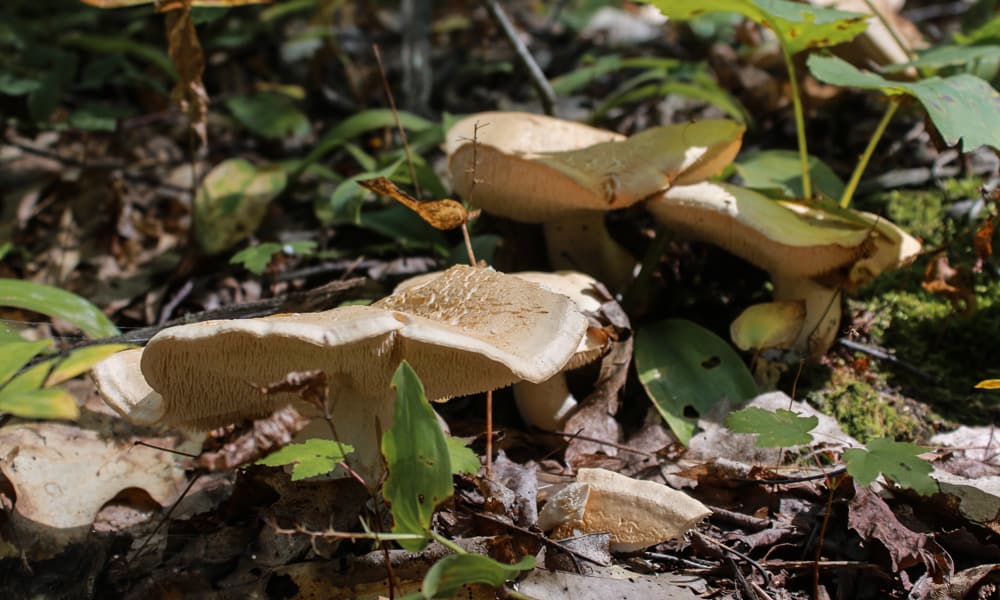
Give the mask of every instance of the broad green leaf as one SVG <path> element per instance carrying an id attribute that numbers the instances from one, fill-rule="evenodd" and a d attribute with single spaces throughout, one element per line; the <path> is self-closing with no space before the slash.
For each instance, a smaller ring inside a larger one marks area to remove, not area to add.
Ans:
<path id="1" fill-rule="evenodd" d="M 156 66 L 173 79 L 178 77 L 175 66 L 165 51 L 156 45 L 143 43 L 127 37 L 111 35 L 98 35 L 74 31 L 63 37 L 62 41 L 68 45 L 98 53 L 133 56 Z"/>
<path id="2" fill-rule="evenodd" d="M 194 215 L 196 238 L 206 254 L 215 254 L 223 251 L 238 243 L 253 233 L 263 220 L 271 200 L 282 192 L 286 184 L 286 175 L 279 166 L 257 167 L 243 159 L 229 159 L 216 166 L 203 180 L 196 193 Z"/>
<path id="3" fill-rule="evenodd" d="M 284 244 L 269 242 L 246 248 L 235 254 L 230 260 L 230 264 L 241 264 L 255 275 L 261 275 L 274 256 L 284 250 L 290 254 L 308 255 L 315 249 L 316 243 L 308 240 L 303 240 Z"/>
<path id="4" fill-rule="evenodd" d="M 16 76 L 9 72 L 0 73 L 0 94 L 15 96 L 21 96 L 32 92 L 38 89 L 42 85 L 40 80 L 32 78 L 24 78 Z"/>
<path id="5" fill-rule="evenodd" d="M 438 505 L 452 495 L 453 489 L 449 447 L 433 410 L 425 395 L 423 386 L 415 372 L 404 360 L 391 379 L 397 395 L 393 425 L 382 437 L 382 452 L 386 459 L 389 472 L 383 490 L 384 497 L 390 503 L 394 522 L 392 532 L 397 533 L 429 534 L 432 514 Z M 405 549 L 414 552 L 422 550 L 429 541 L 429 537 L 423 540 L 400 540 L 399 544 Z"/>
<path id="6" fill-rule="evenodd" d="M 764 192 L 778 190 L 781 195 L 787 198 L 803 198 L 801 178 L 801 165 L 798 152 L 789 150 L 764 150 L 747 155 L 734 162 L 734 168 L 741 178 L 745 187 Z M 809 168 L 814 192 L 818 191 L 830 198 L 840 198 L 845 185 L 829 166 L 816 157 L 809 156 Z"/>
<path id="7" fill-rule="evenodd" d="M 814 438 L 809 432 L 818 425 L 818 417 L 814 416 L 803 417 L 789 410 L 779 409 L 774 412 L 756 407 L 749 407 L 729 414 L 725 422 L 727 427 L 736 433 L 745 433 L 758 434 L 756 445 L 760 447 L 772 447 L 781 448 L 807 444 Z"/>
<path id="8" fill-rule="evenodd" d="M 721 109 L 735 120 L 742 123 L 747 123 L 750 119 L 749 114 L 740 103 L 714 82 L 708 81 L 702 81 L 697 83 L 672 80 L 664 80 L 659 82 L 638 87 L 609 98 L 600 104 L 588 117 L 588 121 L 593 122 L 601 120 L 608 111 L 616 107 L 652 98 L 673 95 L 691 97 L 712 104 Z"/>
<path id="9" fill-rule="evenodd" d="M 900 486 L 910 488 L 923 495 L 931 495 L 938 491 L 937 485 L 929 475 L 934 470 L 930 463 L 918 456 L 929 449 L 911 443 L 897 442 L 889 438 L 881 438 L 867 443 L 867 450 L 852 448 L 845 451 L 843 457 L 848 472 L 859 485 L 866 486 L 875 480 L 880 473 Z"/>
<path id="10" fill-rule="evenodd" d="M 463 473 L 471 475 L 475 475 L 481 467 L 480 461 L 477 455 L 460 439 L 446 435 L 445 437 L 448 449 L 452 473 L 457 474 Z"/>
<path id="11" fill-rule="evenodd" d="M 471 244 L 477 261 L 484 260 L 488 264 L 493 264 L 496 252 L 502 241 L 502 237 L 495 234 L 484 234 L 471 237 Z M 469 256 L 464 241 L 452 247 L 447 259 L 448 265 L 462 264 L 465 265 L 469 264 Z"/>
<path id="12" fill-rule="evenodd" d="M 985 145 L 1000 150 L 1000 95 L 987 82 L 972 75 L 962 74 L 946 78 L 932 77 L 914 82 L 891 81 L 873 73 L 861 71 L 841 59 L 829 56 L 811 55 L 808 60 L 807 65 L 814 76 L 826 83 L 881 91 L 888 96 L 905 95 L 916 98 L 921 104 L 947 144 L 954 145 L 962 141 L 964 150 L 969 151 Z"/>
<path id="13" fill-rule="evenodd" d="M 779 301 L 753 305 L 744 310 L 730 325 L 730 336 L 736 346 L 743 351 L 754 350 L 758 351 L 770 348 L 788 348 L 794 343 L 801 331 L 805 320 L 806 310 L 804 301 Z"/>
<path id="14" fill-rule="evenodd" d="M 450 246 L 442 232 L 434 228 L 426 222 L 415 212 L 399 203 L 376 210 L 363 211 L 360 216 L 360 226 L 394 240 L 399 245 L 406 248 L 421 249 L 432 249 L 440 256 L 448 256 L 450 252 Z"/>
<path id="15" fill-rule="evenodd" d="M 24 370 L 3 386 L 2 393 L 14 393 L 31 392 L 42 388 L 50 372 L 54 366 L 54 361 L 43 361 L 32 366 Z"/>
<path id="16" fill-rule="evenodd" d="M 941 45 L 930 49 L 920 54 L 919 58 L 908 63 L 886 67 L 887 72 L 897 72 L 912 67 L 923 69 L 927 68 L 937 70 L 950 66 L 963 65 L 976 61 L 1000 59 L 1000 46 L 993 45 L 979 46 Z"/>
<path id="17" fill-rule="evenodd" d="M 685 409 L 690 406 L 700 415 L 704 415 L 717 403 L 724 400 L 734 405 L 755 396 L 757 392 L 752 375 L 731 346 L 713 333 L 689 321 L 677 319 L 668 319 L 643 328 L 637 335 L 635 349 L 636 368 L 641 382 L 651 400 L 679 440 L 686 445 L 694 433 L 696 420 L 685 416 Z"/>
<path id="18" fill-rule="evenodd" d="M 131 110 L 96 104 L 87 104 L 69 114 L 68 124 L 74 128 L 90 131 L 115 131 L 119 119 L 131 115 Z"/>
<path id="19" fill-rule="evenodd" d="M 313 438 L 301 443 L 290 444 L 271 454 L 257 461 L 257 464 L 268 466 L 278 466 L 293 465 L 291 480 L 296 481 L 311 477 L 330 473 L 344 460 L 345 456 L 354 450 L 352 446 L 332 440 Z"/>
<path id="20" fill-rule="evenodd" d="M 72 351 L 65 358 L 58 360 L 45 381 L 45 386 L 49 387 L 64 382 L 89 370 L 98 363 L 113 354 L 136 346 L 128 344 L 103 344 L 80 348 Z"/>
<path id="21" fill-rule="evenodd" d="M 5 387 L 0 393 L 0 412 L 31 419 L 75 419 L 80 415 L 74 396 L 63 389 L 38 389 L 23 391 L 8 391 Z"/>
<path id="22" fill-rule="evenodd" d="M 95 306 L 85 299 L 73 293 L 50 286 L 26 281 L 11 279 L 0 279 L 0 306 L 12 306 L 59 318 L 77 327 L 87 335 L 96 338 L 116 335 L 120 332 L 109 319 Z"/>
<path id="23" fill-rule="evenodd" d="M 52 347 L 52 341 L 47 339 L 35 341 L 16 341 L 0 344 L 0 385 L 4 384 L 33 358 L 40 353 Z"/>
<path id="24" fill-rule="evenodd" d="M 657 6 L 668 18 L 687 19 L 710 12 L 722 11 L 739 13 L 754 21 L 772 29 L 791 54 L 807 49 L 832 46 L 851 40 L 867 28 L 867 15 L 811 6 L 786 0 L 639 0 Z"/>
<path id="25" fill-rule="evenodd" d="M 473 554 L 453 554 L 445 557 L 436 562 L 425 575 L 419 597 L 427 599 L 439 599 L 452 598 L 466 584 L 483 584 L 498 588 L 504 585 L 506 581 L 515 579 L 521 572 L 535 568 L 535 558 L 527 555 L 515 564 L 501 563 L 483 555 Z"/>
<path id="26" fill-rule="evenodd" d="M 248 96 L 235 96 L 226 101 L 227 108 L 240 123 L 250 131 L 263 138 L 274 139 L 303 136 L 310 132 L 310 123 L 305 114 L 297 108 L 292 99 L 285 95 L 271 92 L 266 92 Z"/>

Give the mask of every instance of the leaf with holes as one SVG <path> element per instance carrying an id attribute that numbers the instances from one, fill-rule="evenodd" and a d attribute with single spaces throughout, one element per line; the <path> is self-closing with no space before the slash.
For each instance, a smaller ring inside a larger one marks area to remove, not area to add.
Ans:
<path id="1" fill-rule="evenodd" d="M 684 413 L 690 406 L 700 415 L 707 414 L 717 402 L 725 400 L 734 405 L 755 396 L 757 391 L 753 378 L 744 363 L 728 343 L 705 328 L 686 320 L 672 319 L 658 322 L 642 329 L 636 337 L 635 358 L 639 378 L 649 397 L 680 441 L 686 445 L 695 431 L 696 421 Z"/>
<path id="2" fill-rule="evenodd" d="M 791 411 L 783 409 L 771 411 L 756 407 L 750 407 L 728 414 L 725 422 L 727 427 L 736 433 L 749 433 L 758 435 L 756 445 L 760 447 L 780 448 L 808 444 L 813 438 L 809 431 L 817 427 L 819 421 L 817 416 L 803 417 Z"/>

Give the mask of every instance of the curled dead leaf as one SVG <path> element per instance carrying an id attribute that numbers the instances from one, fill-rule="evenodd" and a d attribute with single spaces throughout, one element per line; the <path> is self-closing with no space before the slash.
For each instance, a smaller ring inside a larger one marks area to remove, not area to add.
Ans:
<path id="1" fill-rule="evenodd" d="M 358 184 L 378 194 L 391 197 L 415 212 L 425 221 L 433 227 L 440 230 L 448 230 L 458 228 L 468 221 L 469 217 L 468 212 L 462 204 L 452 199 L 445 199 L 425 201 L 420 201 L 406 193 L 384 176 L 371 179 L 358 181 Z"/>

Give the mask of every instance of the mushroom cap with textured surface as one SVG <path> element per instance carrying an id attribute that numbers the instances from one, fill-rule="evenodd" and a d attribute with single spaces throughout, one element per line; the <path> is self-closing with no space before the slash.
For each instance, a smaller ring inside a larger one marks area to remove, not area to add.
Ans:
<path id="1" fill-rule="evenodd" d="M 449 157 L 449 168 L 456 192 L 473 204 L 488 212 L 523 222 L 547 222 L 572 213 L 625 208 L 679 181 L 683 183 L 696 181 L 717 173 L 733 159 L 739 148 L 744 127 L 730 120 L 708 120 L 653 128 L 623 139 L 617 134 L 566 121 L 521 113 L 486 113 L 466 118 L 448 131 L 446 146 Z M 491 122 L 478 130 L 473 144 L 472 125 L 476 122 Z"/>
<path id="2" fill-rule="evenodd" d="M 422 379 L 429 398 L 440 399 L 502 387 L 519 380 L 542 381 L 559 371 L 577 348 L 587 323 L 569 299 L 546 291 L 530 283 L 486 269 L 457 266 L 421 288 L 389 296 L 370 306 L 349 306 L 318 313 L 278 315 L 256 319 L 205 322 L 166 329 L 153 337 L 143 353 L 142 372 L 152 388 L 162 394 L 166 422 L 209 428 L 243 418 L 260 417 L 297 398 L 290 394 L 261 395 L 257 388 L 282 380 L 288 373 L 319 369 L 331 377 L 331 397 L 336 401 L 342 390 L 374 399 L 390 396 L 389 383 L 401 360 L 407 359 Z"/>

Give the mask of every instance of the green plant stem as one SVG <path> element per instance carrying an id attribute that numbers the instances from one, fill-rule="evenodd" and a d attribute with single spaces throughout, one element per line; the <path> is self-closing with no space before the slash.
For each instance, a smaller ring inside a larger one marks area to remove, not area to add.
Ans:
<path id="1" fill-rule="evenodd" d="M 430 530 L 429 532 L 431 537 L 440 544 L 450 549 L 457 554 L 467 554 L 467 551 L 462 548 L 452 541 L 437 533 L 436 531 Z"/>
<path id="2" fill-rule="evenodd" d="M 841 208 L 848 208 L 861 177 L 869 161 L 889 122 L 899 106 L 899 102 L 893 99 L 890 99 L 889 105 L 881 120 L 873 133 L 865 150 L 859 159 L 849 181 L 844 190 L 840 200 L 840 204 Z"/>
<path id="3" fill-rule="evenodd" d="M 789 78 L 796 127 L 802 174 L 802 184 L 804 199 L 809 200 L 811 196 L 811 183 L 803 108 L 797 77 L 791 54 L 789 52 L 787 43 L 781 39 L 781 48 Z"/>

